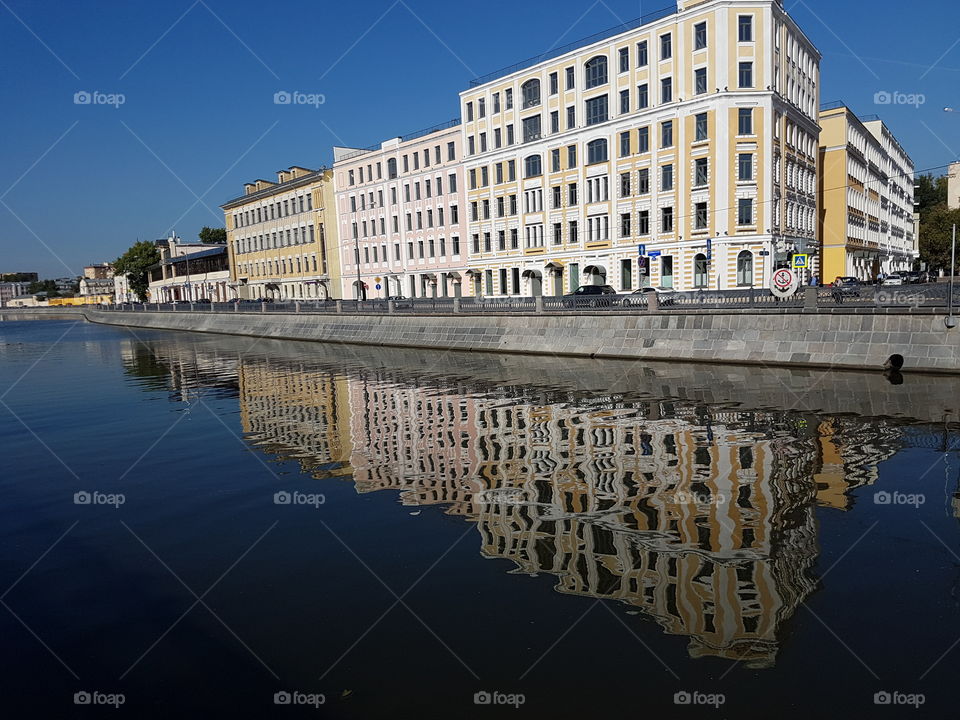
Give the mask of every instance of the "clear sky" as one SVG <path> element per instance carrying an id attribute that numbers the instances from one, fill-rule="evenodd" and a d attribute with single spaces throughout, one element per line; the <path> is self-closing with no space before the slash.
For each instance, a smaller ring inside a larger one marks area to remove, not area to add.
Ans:
<path id="1" fill-rule="evenodd" d="M 458 114 L 457 94 L 473 78 L 670 5 L 670 0 L 549 0 L 484 0 L 481 12 L 463 13 L 461 4 L 434 0 L 373 0 L 369 2 L 214 0 L 70 0 L 0 0 L 0 89 L 3 99 L 0 121 L 0 272 L 36 271 L 46 278 L 78 273 L 84 264 L 115 259 L 135 240 L 165 237 L 171 229 L 192 240 L 203 225 L 223 226 L 219 204 L 242 193 L 243 183 L 296 164 L 312 168 L 331 163 L 333 144 L 364 147 L 451 119 Z M 943 113 L 944 106 L 960 107 L 960 4 L 953 0 L 851 2 L 847 0 L 786 0 L 786 7 L 822 53 L 822 101 L 843 100 L 859 114 L 880 114 L 915 160 L 918 170 L 941 166 L 960 156 L 960 113 Z M 323 104 L 274 104 L 274 94 L 283 91 L 323 95 Z M 877 105 L 875 95 L 890 94 L 894 102 Z M 75 103 L 75 93 L 89 93 L 90 103 Z"/>

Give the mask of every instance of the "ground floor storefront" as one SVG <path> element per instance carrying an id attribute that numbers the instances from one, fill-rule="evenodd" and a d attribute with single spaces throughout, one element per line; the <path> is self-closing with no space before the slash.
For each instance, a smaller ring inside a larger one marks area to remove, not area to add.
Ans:
<path id="1" fill-rule="evenodd" d="M 330 280 L 327 276 L 315 275 L 309 275 L 301 277 L 287 278 L 276 277 L 251 279 L 243 277 L 230 284 L 239 299 L 258 300 L 262 299 L 276 301 L 299 300 L 325 300 L 340 299 L 332 292 Z"/>
<path id="2" fill-rule="evenodd" d="M 165 280 L 150 283 L 149 290 L 149 301 L 162 303 L 175 302 L 196 302 L 200 301 L 227 302 L 237 297 L 230 285 L 228 271 L 220 271 L 214 273 L 200 274 L 187 278 L 182 276 Z"/>

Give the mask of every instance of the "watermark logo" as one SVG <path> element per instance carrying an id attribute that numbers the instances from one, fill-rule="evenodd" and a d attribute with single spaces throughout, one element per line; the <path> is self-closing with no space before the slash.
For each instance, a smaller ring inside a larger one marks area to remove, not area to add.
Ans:
<path id="1" fill-rule="evenodd" d="M 496 505 L 521 505 L 527 502 L 526 494 L 523 488 L 503 488 L 494 490 L 484 490 L 477 493 L 474 497 L 474 501 L 479 504 Z"/>
<path id="2" fill-rule="evenodd" d="M 302 105 L 311 106 L 317 108 L 325 103 L 325 95 L 318 93 L 306 93 L 298 91 L 288 91 L 282 90 L 274 93 L 273 99 L 274 105 Z"/>
<path id="3" fill-rule="evenodd" d="M 496 691 L 479 691 L 473 695 L 473 700 L 475 705 L 503 705 L 512 706 L 517 709 L 525 703 L 525 695 L 518 693 L 504 693 Z"/>
<path id="4" fill-rule="evenodd" d="M 726 503 L 726 497 L 721 492 L 715 495 L 710 493 L 700 493 L 681 491 L 674 493 L 674 503 L 679 504 L 714 505 L 720 506 Z"/>
<path id="5" fill-rule="evenodd" d="M 874 93 L 874 103 L 877 105 L 911 105 L 917 108 L 926 102 L 926 98 L 924 94 L 920 93 L 906 93 L 898 91 L 890 91 L 882 90 Z"/>
<path id="6" fill-rule="evenodd" d="M 921 292 L 911 292 L 903 290 L 882 289 L 877 291 L 875 298 L 875 302 L 878 307 L 903 306 L 917 308 L 923 305 L 927 298 L 925 293 Z"/>
<path id="7" fill-rule="evenodd" d="M 298 691 L 279 691 L 274 694 L 273 700 L 275 705 L 308 706 L 317 709 L 321 705 L 325 704 L 326 700 L 325 695 L 320 693 L 306 693 Z"/>
<path id="8" fill-rule="evenodd" d="M 883 491 L 879 491 L 875 493 L 873 498 L 876 505 L 909 505 L 916 508 L 925 503 L 925 495 L 918 493 L 912 494 L 902 493 L 897 491 L 891 492 Z"/>
<path id="9" fill-rule="evenodd" d="M 894 705 L 911 706 L 917 709 L 925 703 L 925 695 L 921 693 L 906 693 L 898 691 L 879 691 L 874 694 L 874 704 L 879 705 Z"/>
<path id="10" fill-rule="evenodd" d="M 125 94 L 119 93 L 104 93 L 96 90 L 92 91 L 81 90 L 74 93 L 73 100 L 74 104 L 79 105 L 106 105 L 118 108 L 126 102 Z"/>
<path id="11" fill-rule="evenodd" d="M 290 492 L 286 491 L 279 491 L 274 494 L 273 499 L 274 504 L 279 505 L 305 505 L 317 508 L 321 505 L 325 504 L 325 495 L 317 493 L 308 494 L 297 491 Z"/>
<path id="12" fill-rule="evenodd" d="M 679 691 L 674 694 L 673 699 L 675 705 L 688 705 L 709 706 L 717 709 L 726 702 L 725 695 L 720 693 L 705 693 L 697 691 Z"/>
<path id="13" fill-rule="evenodd" d="M 75 705 L 86 705 L 111 706 L 117 709 L 125 703 L 125 695 L 121 693 L 107 693 L 96 691 L 80 691 L 73 694 L 73 701 Z"/>
<path id="14" fill-rule="evenodd" d="M 79 491 L 73 494 L 73 502 L 77 505 L 108 505 L 117 508 L 125 503 L 125 495 L 120 493 L 104 493 L 97 491 Z"/>

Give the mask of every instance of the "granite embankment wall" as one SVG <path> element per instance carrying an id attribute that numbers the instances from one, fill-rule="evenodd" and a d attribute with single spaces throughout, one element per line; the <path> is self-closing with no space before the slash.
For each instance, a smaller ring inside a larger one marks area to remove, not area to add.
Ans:
<path id="1" fill-rule="evenodd" d="M 504 314 L 398 315 L 364 314 L 300 314 L 241 312 L 124 312 L 84 309 L 85 318 L 93 322 L 133 327 L 381 346 L 613 358 L 877 369 L 894 353 L 905 357 L 904 370 L 960 373 L 960 329 L 946 330 L 942 313 L 886 312 L 807 313 L 801 312 L 718 311 L 646 313 Z"/>

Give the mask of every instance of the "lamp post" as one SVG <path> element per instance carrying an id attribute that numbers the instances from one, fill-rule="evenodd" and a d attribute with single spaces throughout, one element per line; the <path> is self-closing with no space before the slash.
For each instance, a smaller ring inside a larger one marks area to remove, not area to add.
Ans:
<path id="1" fill-rule="evenodd" d="M 956 224 L 954 224 L 952 230 L 951 259 L 951 274 L 948 295 L 948 315 L 945 319 L 945 324 L 948 329 L 952 329 L 956 327 L 957 321 L 953 314 L 954 291 L 955 271 L 956 247 Z"/>

